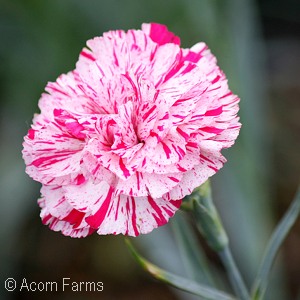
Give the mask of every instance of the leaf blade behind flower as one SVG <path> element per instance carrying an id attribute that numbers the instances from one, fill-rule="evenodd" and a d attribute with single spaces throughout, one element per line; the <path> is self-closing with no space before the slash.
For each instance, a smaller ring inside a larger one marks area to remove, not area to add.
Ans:
<path id="1" fill-rule="evenodd" d="M 279 249 L 287 235 L 297 219 L 299 215 L 300 211 L 300 185 L 293 201 L 285 214 L 275 229 L 269 241 L 267 246 L 259 269 L 252 289 L 252 299 L 258 300 L 262 300 L 267 288 L 269 275 Z"/>
<path id="2" fill-rule="evenodd" d="M 170 222 L 182 257 L 183 263 L 186 269 L 188 276 L 193 280 L 206 284 L 210 286 L 214 286 L 214 282 L 210 273 L 205 255 L 200 247 L 196 237 L 190 225 L 186 219 L 183 213 L 179 211 L 175 215 Z"/>
<path id="3" fill-rule="evenodd" d="M 210 300 L 235 300 L 234 297 L 224 292 L 222 292 L 212 288 L 181 277 L 166 271 L 162 269 L 151 263 L 141 256 L 139 254 L 135 249 L 129 239 L 125 239 L 126 244 L 132 254 L 136 260 L 142 267 L 145 270 L 150 274 L 156 279 L 160 281 L 168 284 L 179 289 L 201 297 L 201 299 Z"/>

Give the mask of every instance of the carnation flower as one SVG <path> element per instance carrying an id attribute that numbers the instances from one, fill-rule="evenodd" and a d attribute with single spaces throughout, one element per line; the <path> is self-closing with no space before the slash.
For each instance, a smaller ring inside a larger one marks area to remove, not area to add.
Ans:
<path id="1" fill-rule="evenodd" d="M 33 179 L 42 183 L 41 197 L 38 201 L 41 211 L 42 221 L 52 229 L 73 237 L 83 237 L 96 231 L 100 234 L 120 234 L 137 236 L 141 233 L 148 233 L 157 227 L 166 224 L 180 206 L 182 199 L 219 170 L 225 161 L 220 149 L 229 147 L 234 143 L 240 128 L 237 115 L 239 98 L 229 90 L 225 76 L 216 64 L 216 60 L 204 43 L 199 43 L 188 49 L 180 48 L 180 39 L 168 30 L 166 26 L 158 24 L 143 24 L 142 30 L 110 31 L 87 42 L 87 47 L 81 51 L 75 70 L 61 76 L 54 82 L 48 83 L 39 103 L 41 114 L 35 115 L 32 125 L 24 139 L 23 157 L 27 166 L 26 171 Z"/>

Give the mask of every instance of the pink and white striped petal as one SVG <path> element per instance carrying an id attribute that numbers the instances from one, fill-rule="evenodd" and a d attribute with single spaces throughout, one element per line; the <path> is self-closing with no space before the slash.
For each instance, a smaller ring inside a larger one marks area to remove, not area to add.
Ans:
<path id="1" fill-rule="evenodd" d="M 167 26 L 160 24 L 155 23 L 151 23 L 149 24 L 144 24 L 142 25 L 142 29 L 153 41 L 159 45 L 163 45 L 167 43 L 173 43 L 179 45 L 180 45 L 180 38 L 173 33 L 168 30 Z"/>
<path id="2" fill-rule="evenodd" d="M 182 173 L 160 174 L 148 173 L 144 172 L 142 173 L 136 172 L 133 176 L 126 180 L 119 179 L 116 185 L 116 194 L 123 194 L 136 197 L 148 196 L 149 195 L 154 199 L 161 197 L 173 188 L 179 183 L 182 178 L 183 174 Z"/>
<path id="3" fill-rule="evenodd" d="M 70 211 L 68 215 L 67 215 L 62 219 L 56 217 L 52 215 L 46 205 L 44 198 L 40 198 L 38 203 L 41 208 L 41 212 L 40 214 L 42 221 L 44 225 L 48 225 L 51 230 L 56 231 L 61 231 L 64 235 L 76 238 L 80 238 L 85 237 L 93 233 L 95 230 L 89 227 L 84 220 L 84 214 L 79 212 L 75 210 Z"/>
<path id="4" fill-rule="evenodd" d="M 200 163 L 192 169 L 184 173 L 182 180 L 169 192 L 169 197 L 172 199 L 183 199 L 187 195 L 191 194 L 194 189 L 202 184 L 210 177 L 216 173 L 223 165 L 227 160 L 218 152 L 208 151 L 210 152 L 203 151 L 200 157 Z"/>
<path id="5" fill-rule="evenodd" d="M 109 185 L 106 181 L 102 181 L 98 183 L 94 183 L 90 180 L 78 185 L 71 185 L 63 186 L 62 188 L 64 192 L 65 198 L 72 207 L 77 210 L 89 214 L 93 214 L 97 212 L 101 207 L 106 207 L 111 200 L 114 194 L 114 188 Z"/>
<path id="6" fill-rule="evenodd" d="M 23 154 L 23 157 L 27 165 L 26 172 L 36 180 L 49 185 L 50 178 L 54 179 L 56 178 L 80 173 L 81 169 L 81 161 L 84 145 L 81 140 L 69 135 L 69 134 L 58 131 L 56 127 L 51 125 L 49 125 L 43 129 L 37 130 L 31 129 L 25 138 Z"/>
<path id="7" fill-rule="evenodd" d="M 98 234 L 120 234 L 132 236 L 137 236 L 140 234 L 145 234 L 150 232 L 154 229 L 167 223 L 170 217 L 172 217 L 179 207 L 181 203 L 181 200 L 176 201 L 162 198 L 154 199 L 149 196 L 147 197 L 133 197 L 122 195 L 120 195 L 114 199 L 106 215 L 104 221 L 98 229 Z"/>

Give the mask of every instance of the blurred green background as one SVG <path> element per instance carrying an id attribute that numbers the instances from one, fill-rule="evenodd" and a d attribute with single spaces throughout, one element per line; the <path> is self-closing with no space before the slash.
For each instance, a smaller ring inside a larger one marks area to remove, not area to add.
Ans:
<path id="1" fill-rule="evenodd" d="M 268 236 L 292 199 L 299 181 L 300 161 L 300 6 L 299 0 L 163 0 L 42 0 L 0 0 L 0 169 L 0 223 L 0 299 L 104 299 L 197 299 L 192 296 L 169 288 L 153 280 L 143 273 L 133 260 L 123 242 L 123 237 L 99 236 L 95 235 L 81 240 L 68 238 L 51 231 L 41 224 L 36 200 L 39 196 L 40 185 L 32 181 L 24 172 L 25 167 L 21 156 L 22 140 L 30 126 L 33 114 L 38 112 L 37 102 L 47 82 L 74 68 L 80 51 L 87 40 L 111 29 L 122 29 L 139 28 L 143 22 L 157 22 L 165 24 L 182 39 L 182 47 L 189 47 L 199 41 L 205 41 L 216 56 L 221 67 L 227 75 L 230 88 L 240 96 L 242 130 L 235 147 L 223 152 L 229 161 L 213 180 L 214 197 L 228 231 L 235 256 L 248 284 L 253 280 Z M 266 300 L 300 299 L 300 224 L 298 221 L 285 243 L 274 272 Z M 179 274 L 186 273 L 172 234 L 171 224 L 134 240 L 141 248 L 144 255 L 157 264 Z M 72 281 L 103 281 L 105 291 L 96 293 L 55 292 L 51 293 L 5 292 L 4 281 L 8 276 L 20 280 L 25 277 L 29 281 L 61 281 L 63 277 L 70 277 Z M 215 255 L 203 245 L 208 258 L 221 277 L 224 271 Z"/>

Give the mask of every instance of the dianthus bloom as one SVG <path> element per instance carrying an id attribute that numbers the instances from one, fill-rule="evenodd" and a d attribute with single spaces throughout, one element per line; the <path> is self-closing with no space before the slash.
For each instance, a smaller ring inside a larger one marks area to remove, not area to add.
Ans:
<path id="1" fill-rule="evenodd" d="M 180 49 L 180 39 L 161 24 L 143 24 L 142 30 L 110 31 L 87 42 L 87 47 L 82 50 L 74 71 L 59 77 L 56 82 L 48 83 L 39 103 L 40 113 L 34 117 L 32 126 L 24 140 L 23 156 L 26 164 L 26 171 L 33 179 L 42 183 L 40 204 L 42 221 L 52 229 L 73 237 L 83 237 L 95 231 L 99 234 L 120 234 L 137 236 L 141 233 L 148 233 L 158 226 L 164 225 L 180 206 L 182 199 L 218 171 L 225 161 L 220 149 L 229 147 L 234 143 L 240 128 L 237 115 L 239 98 L 228 89 L 226 77 L 216 64 L 216 60 L 204 43 L 198 43 L 190 49 Z"/>

